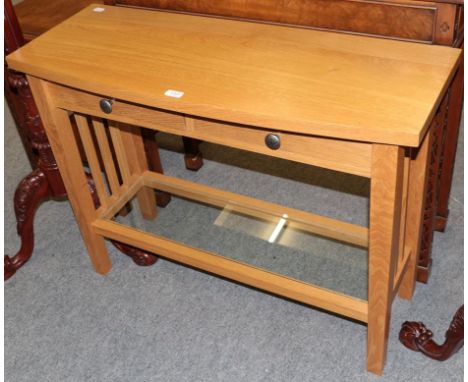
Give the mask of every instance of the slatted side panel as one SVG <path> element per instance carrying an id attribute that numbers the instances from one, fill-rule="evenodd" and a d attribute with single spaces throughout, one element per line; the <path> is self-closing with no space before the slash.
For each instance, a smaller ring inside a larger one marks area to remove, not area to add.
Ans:
<path id="1" fill-rule="evenodd" d="M 109 194 L 105 180 L 103 176 L 103 172 L 101 168 L 100 159 L 96 150 L 92 132 L 89 125 L 89 119 L 85 116 L 80 114 L 76 114 L 74 116 L 78 129 L 79 134 L 86 158 L 96 189 L 100 204 L 103 208 L 107 208 L 109 204 Z"/>
<path id="2" fill-rule="evenodd" d="M 116 158 L 119 168 L 121 176 L 123 182 L 127 182 L 131 175 L 131 170 L 129 166 L 129 160 L 127 152 L 121 130 L 118 124 L 109 120 L 108 124 L 110 133 Z"/>
<path id="3" fill-rule="evenodd" d="M 100 152 L 102 157 L 106 175 L 110 188 L 111 193 L 117 193 L 120 185 L 119 178 L 118 174 L 107 133 L 106 132 L 106 127 L 103 120 L 96 118 L 92 118 L 92 123 L 97 140 L 98 146 Z"/>
<path id="4" fill-rule="evenodd" d="M 136 169 L 132 167 L 133 159 L 127 146 L 132 145 L 132 142 L 127 142 L 124 131 L 126 127 L 115 122 L 79 113 L 75 113 L 71 115 L 72 122 L 75 122 L 77 129 L 76 139 L 80 141 L 84 154 L 83 160 L 91 173 L 95 189 L 95 193 L 93 197 L 96 207 L 101 211 L 107 210 L 110 206 L 130 189 L 134 186 L 142 172 L 146 170 L 146 167 Z M 124 207 L 120 212 L 121 215 L 128 213 L 128 207 Z M 146 160 L 144 152 L 142 155 L 142 161 Z"/>

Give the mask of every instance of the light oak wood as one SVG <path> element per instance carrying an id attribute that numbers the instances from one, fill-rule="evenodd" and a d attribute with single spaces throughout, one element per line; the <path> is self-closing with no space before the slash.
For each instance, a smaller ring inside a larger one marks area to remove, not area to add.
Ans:
<path id="1" fill-rule="evenodd" d="M 104 240 L 101 236 L 95 233 L 90 224 L 96 217 L 96 212 L 82 164 L 79 152 L 72 129 L 67 111 L 55 108 L 54 100 L 48 92 L 47 85 L 43 80 L 28 76 L 28 81 L 33 93 L 45 129 L 67 191 L 67 194 L 94 268 L 98 273 L 105 274 L 111 269 L 111 263 Z"/>
<path id="2" fill-rule="evenodd" d="M 406 218 L 407 212 L 407 202 L 409 182 L 410 155 L 410 149 L 406 149 L 405 153 L 403 169 L 403 182 L 402 189 L 401 206 L 400 225 L 398 258 L 396 264 L 395 274 L 398 274 L 406 261 L 405 257 L 406 253 L 405 246 L 405 232 L 407 220 Z"/>
<path id="3" fill-rule="evenodd" d="M 400 286 L 398 294 L 402 298 L 407 299 L 411 299 L 414 293 L 417 271 L 418 254 L 420 250 L 424 208 L 424 200 L 426 193 L 427 186 L 428 169 L 433 138 L 432 129 L 437 127 L 433 125 L 426 135 L 419 149 L 413 149 L 413 157 L 410 163 L 410 173 L 409 182 L 408 205 L 405 234 L 405 244 L 411 249 L 412 253 L 407 271 L 404 276 Z"/>
<path id="4" fill-rule="evenodd" d="M 370 178 L 371 145 L 367 143 L 337 140 L 264 130 L 200 119 L 186 118 L 186 120 L 191 121 L 191 136 L 199 139 L 246 150 L 325 168 Z M 274 133 L 280 136 L 281 146 L 278 150 L 271 150 L 265 144 L 265 136 L 270 133 Z"/>
<path id="5" fill-rule="evenodd" d="M 356 319 L 363 322 L 367 322 L 368 303 L 365 301 L 311 285 L 266 271 L 229 259 L 171 241 L 167 239 L 130 228 L 111 221 L 99 219 L 92 224 L 95 231 L 104 236 L 145 250 L 182 263 L 249 285 L 286 297 Z"/>
<path id="6" fill-rule="evenodd" d="M 117 193 L 120 185 L 118 178 L 117 172 L 114 161 L 109 142 L 108 137 L 106 133 L 106 128 L 102 120 L 93 118 L 92 121 L 99 148 L 100 154 L 101 154 L 106 174 L 110 189 L 112 194 Z"/>
<path id="7" fill-rule="evenodd" d="M 452 48 L 245 22 L 106 6 L 104 12 L 95 12 L 90 6 L 7 57 L 8 65 L 13 69 L 55 82 L 120 99 L 197 116 L 285 131 L 337 138 L 417 147 L 423 137 L 442 95 L 448 84 L 460 55 L 460 50 Z M 184 93 L 180 99 L 164 96 L 170 88 Z"/>
<path id="8" fill-rule="evenodd" d="M 77 124 L 79 133 L 81 140 L 91 172 L 92 177 L 95 184 L 100 204 L 103 208 L 107 208 L 109 201 L 109 195 L 104 182 L 102 170 L 100 166 L 87 118 L 83 115 L 75 114 L 75 120 Z"/>
<path id="9" fill-rule="evenodd" d="M 143 140 L 141 134 L 141 129 L 127 124 L 119 123 L 115 125 L 118 126 L 122 149 L 125 153 L 125 157 L 128 162 L 129 167 L 128 171 L 135 176 L 139 176 L 148 171 L 148 164 L 145 152 Z M 150 220 L 154 219 L 157 215 L 156 198 L 155 194 L 149 187 L 141 187 L 137 194 L 137 197 L 141 213 L 145 219 Z"/>
<path id="10" fill-rule="evenodd" d="M 118 101 L 113 101 L 112 119 L 134 125 L 174 134 L 186 136 L 214 143 L 251 151 L 267 155 L 366 177 L 370 177 L 370 163 L 371 145 L 367 143 L 316 137 L 269 130 L 185 116 L 178 113 L 165 112 L 151 108 Z M 109 117 L 99 109 L 99 101 L 101 97 L 57 85 L 52 85 L 58 101 L 59 107 L 91 115 L 102 117 Z M 272 150 L 267 147 L 264 140 L 267 133 L 274 133 L 281 136 L 281 147 L 277 150 Z"/>
<path id="11" fill-rule="evenodd" d="M 131 175 L 131 171 L 129 163 L 129 159 L 127 155 L 127 150 L 125 146 L 124 140 L 122 136 L 121 130 L 116 122 L 109 120 L 108 122 L 110 134 L 116 157 L 123 183 L 127 181 Z"/>
<path id="12" fill-rule="evenodd" d="M 367 364 L 368 370 L 377 374 L 381 374 L 385 363 L 390 323 L 390 316 L 393 294 L 395 266 L 398 259 L 402 191 L 404 159 L 404 149 L 396 146 L 374 144 L 372 152 L 372 168 L 370 208 L 369 247 L 369 269 L 368 300 L 370 308 L 368 318 L 368 343 Z"/>
<path id="13" fill-rule="evenodd" d="M 125 184 L 120 187 L 118 194 L 115 194 L 109 197 L 108 202 L 108 206 L 104 208 L 100 207 L 97 211 L 97 216 L 100 217 L 114 216 L 121 211 L 124 206 L 135 197 L 136 194 L 142 189 L 143 185 L 143 178 L 140 176 L 132 175 Z"/>
<path id="14" fill-rule="evenodd" d="M 394 277 L 392 299 L 394 299 L 398 292 L 402 282 L 405 275 L 408 271 L 408 269 L 411 265 L 410 261 L 412 256 L 412 252 L 411 248 L 407 247 L 405 247 L 403 261 L 401 261 L 401 265 L 398 267 L 396 272 L 394 275 Z"/>
<path id="15" fill-rule="evenodd" d="M 221 190 L 211 187 L 152 172 L 145 172 L 143 178 L 143 183 L 147 185 L 172 194 L 205 203 L 208 203 L 223 208 L 228 205 L 232 207 L 237 206 L 240 208 L 244 208 L 244 212 L 250 211 L 250 215 L 262 217 L 265 214 L 280 217 L 287 215 L 289 219 L 297 223 L 304 229 L 307 227 L 307 231 L 315 234 L 364 247 L 368 246 L 368 228 L 317 215 L 257 199 Z M 105 215 L 109 218 L 113 215 Z"/>

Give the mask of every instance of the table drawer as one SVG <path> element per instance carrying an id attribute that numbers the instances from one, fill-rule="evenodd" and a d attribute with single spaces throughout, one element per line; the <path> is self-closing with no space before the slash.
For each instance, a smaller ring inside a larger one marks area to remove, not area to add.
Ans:
<path id="1" fill-rule="evenodd" d="M 49 88 L 59 107 L 72 111 L 109 119 L 137 126 L 193 138 L 285 159 L 362 176 L 370 178 L 371 144 L 367 143 L 326 138 L 288 133 L 202 118 L 143 106 L 114 100 L 112 104 L 112 111 L 108 114 L 101 111 L 100 102 L 103 98 L 95 94 L 80 92 L 73 89 L 49 83 Z M 280 139 L 280 145 L 276 150 L 268 147 L 265 140 L 267 136 L 273 134 Z"/>
<path id="2" fill-rule="evenodd" d="M 453 32 L 455 19 L 451 9 L 455 9 L 457 5 L 407 0 L 403 1 L 335 0 L 310 0 L 288 1 L 266 0 L 236 0 L 218 1 L 204 0 L 198 1 L 176 0 L 171 1 L 163 0 L 115 0 L 106 2 L 120 5 L 150 8 L 188 13 L 212 15 L 222 17 L 279 23 L 378 36 L 425 42 L 437 42 L 439 34 L 453 36 Z"/>
<path id="3" fill-rule="evenodd" d="M 371 145 L 366 143 L 336 140 L 312 136 L 307 136 L 245 126 L 205 119 L 186 117 L 186 130 L 182 134 L 206 141 L 290 160 L 368 177 L 370 176 Z M 277 142 L 279 146 L 271 148 L 266 141 L 270 138 L 274 138 L 273 142 Z"/>

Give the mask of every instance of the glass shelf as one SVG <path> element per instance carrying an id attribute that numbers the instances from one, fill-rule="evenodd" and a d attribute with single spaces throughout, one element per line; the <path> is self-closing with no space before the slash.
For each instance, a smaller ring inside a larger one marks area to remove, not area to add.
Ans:
<path id="1" fill-rule="evenodd" d="M 288 215 L 289 209 L 279 209 L 272 214 L 228 200 L 223 202 L 218 199 L 215 203 L 205 203 L 199 200 L 191 200 L 184 196 L 172 194 L 170 203 L 164 208 L 158 207 L 157 217 L 151 221 L 143 219 L 135 197 L 130 201 L 132 208 L 127 216 L 115 215 L 112 220 L 123 225 L 214 254 L 285 277 L 360 299 L 367 300 L 368 259 L 366 247 L 341 241 L 318 234 L 315 227 Z"/>

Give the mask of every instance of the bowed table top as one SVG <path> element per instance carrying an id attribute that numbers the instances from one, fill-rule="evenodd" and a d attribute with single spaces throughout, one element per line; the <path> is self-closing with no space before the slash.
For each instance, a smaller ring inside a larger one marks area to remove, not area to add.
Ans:
<path id="1" fill-rule="evenodd" d="M 461 50 L 448 47 L 436 46 L 265 24 L 99 5 L 91 5 L 7 57 L 10 68 L 44 79 L 82 90 L 126 101 L 202 117 L 302 134 L 415 147 L 419 145 L 459 60 Z"/>

